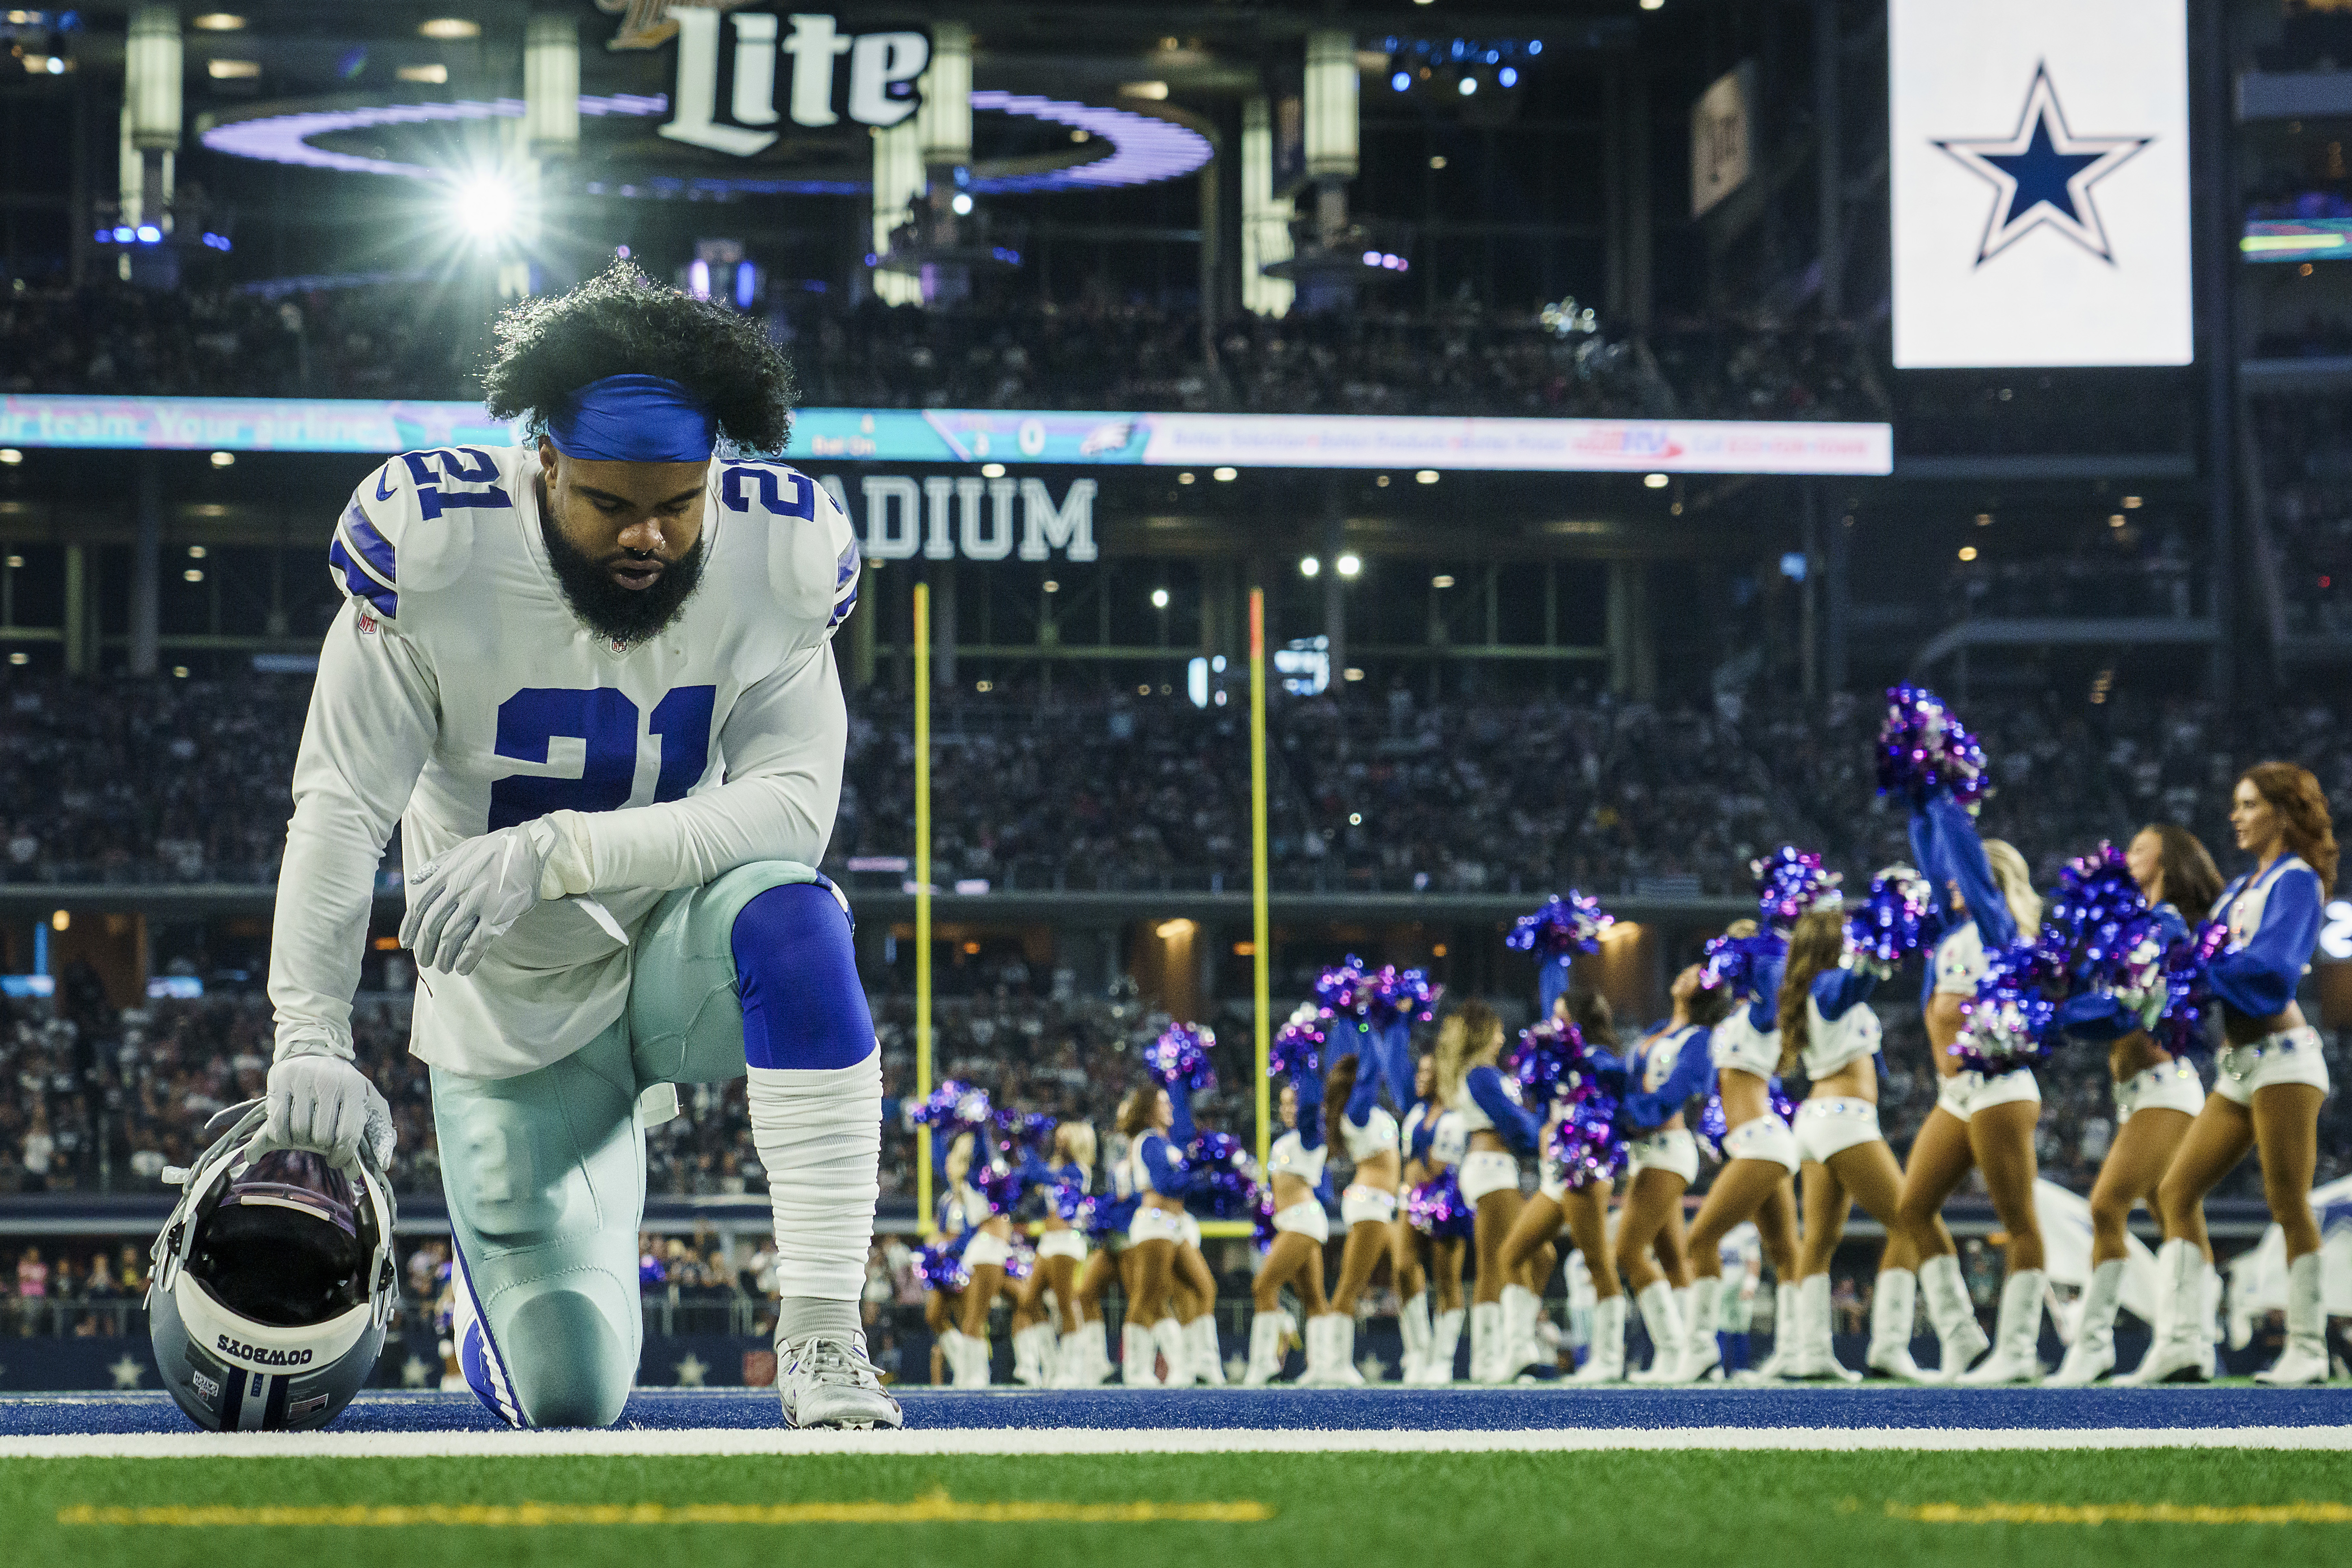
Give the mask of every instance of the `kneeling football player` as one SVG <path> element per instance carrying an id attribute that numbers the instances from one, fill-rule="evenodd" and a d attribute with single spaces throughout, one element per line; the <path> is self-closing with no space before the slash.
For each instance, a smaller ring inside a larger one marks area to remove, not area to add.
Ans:
<path id="1" fill-rule="evenodd" d="M 469 1384 L 504 1419 L 526 1426 L 610 1425 L 623 1412 L 641 1352 L 637 1237 L 646 1184 L 644 1124 L 676 1104 L 671 1086 L 747 1077 L 751 1125 L 772 1199 L 780 1298 L 775 1340 L 783 1416 L 793 1426 L 898 1426 L 901 1414 L 869 1364 L 857 1310 L 877 1192 L 881 1068 L 844 898 L 818 871 L 842 785 L 846 717 L 831 639 L 856 599 L 860 561 L 846 518 L 816 484 L 782 462 L 793 381 L 758 321 L 657 287 L 619 264 L 570 294 L 524 302 L 503 318 L 485 390 L 493 415 L 520 421 L 530 444 L 404 452 L 363 480 L 334 530 L 330 569 L 347 600 L 327 634 L 293 782 L 295 806 L 279 883 L 269 985 L 278 1030 L 262 1147 L 310 1148 L 348 1163 L 362 1139 L 389 1149 L 384 1103 L 353 1065 L 349 1018 L 383 847 L 400 826 L 408 905 L 400 937 L 419 964 L 411 1049 L 428 1065 L 445 1189 L 457 1245 L 457 1348 Z"/>

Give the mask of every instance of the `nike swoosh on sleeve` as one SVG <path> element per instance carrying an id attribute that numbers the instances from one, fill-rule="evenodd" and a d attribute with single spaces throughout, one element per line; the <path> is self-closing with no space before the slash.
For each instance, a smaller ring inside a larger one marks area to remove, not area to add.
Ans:
<path id="1" fill-rule="evenodd" d="M 376 499 L 380 500 L 390 500 L 393 497 L 393 490 L 387 486 L 390 474 L 390 467 L 388 463 L 379 473 Z"/>

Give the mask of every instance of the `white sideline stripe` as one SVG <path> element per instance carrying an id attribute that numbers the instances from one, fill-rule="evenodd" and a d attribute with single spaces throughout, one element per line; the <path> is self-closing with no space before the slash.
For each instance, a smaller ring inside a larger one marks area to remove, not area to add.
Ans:
<path id="1" fill-rule="evenodd" d="M 0 1458 L 523 1458 L 583 1455 L 636 1457 L 680 1455 L 1077 1456 L 1262 1453 L 1462 1453 L 1696 1450 L 1829 1452 L 2200 1448 L 2352 1451 L 2352 1426 L 2254 1427 L 1950 1430 L 1917 1428 L 1696 1427 L 1645 1429 L 1576 1428 L 1503 1431 L 1133 1429 L 935 1429 L 893 1432 L 793 1431 L 783 1429 L 608 1430 L 410 1433 L 185 1433 L 0 1438 Z"/>

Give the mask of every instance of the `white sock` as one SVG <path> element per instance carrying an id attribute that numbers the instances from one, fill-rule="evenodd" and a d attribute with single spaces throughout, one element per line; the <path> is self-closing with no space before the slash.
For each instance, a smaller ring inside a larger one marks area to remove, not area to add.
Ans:
<path id="1" fill-rule="evenodd" d="M 747 1097 L 754 1145 L 769 1183 L 774 1228 L 778 1295 L 855 1303 L 861 1297 L 877 1199 L 882 1074 L 878 1049 L 856 1064 L 835 1069 L 747 1068 Z"/>

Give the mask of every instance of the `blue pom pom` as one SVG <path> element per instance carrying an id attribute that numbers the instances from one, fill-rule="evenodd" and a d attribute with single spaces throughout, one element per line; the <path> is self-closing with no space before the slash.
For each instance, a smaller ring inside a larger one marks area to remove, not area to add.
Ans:
<path id="1" fill-rule="evenodd" d="M 952 1079 L 942 1080 L 911 1116 L 918 1124 L 938 1128 L 960 1128 L 986 1129 L 992 1121 L 992 1110 L 986 1091 Z"/>
<path id="2" fill-rule="evenodd" d="M 1186 1150 L 1185 1164 L 1193 1184 L 1186 1205 L 1220 1218 L 1237 1218 L 1250 1213 L 1256 1201 L 1257 1187 L 1246 1152 L 1237 1139 L 1229 1134 L 1214 1131 L 1199 1134 Z"/>
<path id="3" fill-rule="evenodd" d="M 1620 1102 L 1587 1079 L 1574 1083 L 1563 1098 L 1559 1114 L 1545 1130 L 1542 1156 L 1548 1174 L 1571 1190 L 1580 1189 L 1596 1179 L 1613 1178 L 1625 1167 L 1631 1150 L 1616 1126 Z"/>
<path id="4" fill-rule="evenodd" d="M 1252 1206 L 1253 1228 L 1253 1241 L 1256 1251 L 1263 1254 L 1269 1250 L 1277 1233 L 1274 1226 L 1275 1208 L 1270 1187 L 1261 1186 Z"/>
<path id="5" fill-rule="evenodd" d="M 1938 922 L 1934 908 L 1933 890 L 1927 879 L 1908 865 L 1895 864 L 1873 878 L 1869 893 L 1847 918 L 1847 951 L 1855 968 L 1890 978 L 1905 957 L 1933 941 Z"/>
<path id="6" fill-rule="evenodd" d="M 2060 1037 L 2054 1026 L 2056 1002 L 2051 992 L 2063 986 L 2065 971 L 2038 942 L 2021 941 L 1989 956 L 1987 969 L 1973 997 L 1962 1004 L 1963 1026 L 1949 1051 L 1964 1069 L 1996 1076 L 2042 1062 L 2050 1057 Z"/>
<path id="7" fill-rule="evenodd" d="M 1746 938 L 1724 934 L 1708 939 L 1705 944 L 1701 984 L 1706 990 L 1727 985 L 1735 996 L 1760 995 L 1761 977 L 1768 966 L 1785 958 L 1787 944 L 1784 936 L 1766 929 Z"/>
<path id="8" fill-rule="evenodd" d="M 1214 1045 L 1213 1033 L 1206 1027 L 1173 1023 L 1142 1053 L 1147 1073 L 1165 1089 L 1181 1082 L 1192 1093 L 1203 1093 L 1215 1089 L 1215 1079 L 1207 1051 Z"/>
<path id="9" fill-rule="evenodd" d="M 1328 1039 L 1325 1016 L 1311 1005 L 1302 1005 L 1276 1034 L 1268 1049 L 1268 1078 L 1286 1079 L 1303 1071 L 1315 1072 L 1321 1071 L 1321 1051 Z"/>
<path id="10" fill-rule="evenodd" d="M 1325 1011 L 1332 1015 L 1363 1016 L 1369 1010 L 1370 1003 L 1369 985 L 1370 977 L 1358 956 L 1349 953 L 1341 964 L 1322 969 L 1315 987 L 1318 1001 Z"/>
<path id="11" fill-rule="evenodd" d="M 917 1278 L 926 1289 L 949 1294 L 962 1290 L 970 1284 L 969 1272 L 963 1262 L 963 1249 L 971 1233 L 966 1232 L 950 1242 L 928 1244 L 919 1253 L 916 1262 Z"/>
<path id="12" fill-rule="evenodd" d="M 2211 1021 L 2219 1013 L 2219 999 L 2212 990 L 2208 971 L 2212 961 L 2231 946 L 2231 933 L 2226 921 L 2215 920 L 2200 926 L 2189 938 L 2172 943 L 2164 959 L 2165 1002 L 2157 1027 L 2151 1031 L 2159 1044 L 2175 1056 L 2208 1054 L 2212 1048 Z"/>
<path id="13" fill-rule="evenodd" d="M 1435 1002 L 1443 988 L 1432 984 L 1423 970 L 1409 969 L 1400 972 L 1391 964 L 1368 978 L 1369 1005 L 1365 1016 L 1376 1030 L 1399 1022 L 1427 1022 L 1433 1018 Z"/>
<path id="14" fill-rule="evenodd" d="M 1407 1221 L 1420 1233 L 1436 1238 L 1467 1238 L 1474 1233 L 1475 1211 L 1464 1199 L 1459 1187 L 1457 1168 L 1447 1166 L 1437 1178 L 1412 1187 L 1407 1194 L 1405 1207 Z"/>
<path id="15" fill-rule="evenodd" d="M 1591 1073 L 1591 1049 L 1573 1022 L 1550 1018 L 1521 1030 L 1517 1044 L 1504 1064 L 1504 1071 L 1520 1086 L 1523 1101 L 1530 1107 L 1547 1105 L 1564 1095 L 1577 1077 Z"/>
<path id="16" fill-rule="evenodd" d="M 1602 910 L 1598 900 L 1571 889 L 1565 898 L 1554 895 L 1534 912 L 1519 918 L 1506 940 L 1507 948 L 1532 952 L 1541 958 L 1560 958 L 1575 952 L 1597 953 L 1602 934 L 1613 924 L 1613 918 Z"/>
<path id="17" fill-rule="evenodd" d="M 1789 925 L 1818 907 L 1835 907 L 1842 899 L 1839 889 L 1841 875 L 1824 870 L 1820 854 L 1785 846 L 1750 863 L 1758 893 L 1760 920 L 1767 927 Z"/>
<path id="18" fill-rule="evenodd" d="M 1880 731 L 1877 751 L 1878 791 L 1920 800 L 1939 788 L 1948 788 L 1958 803 L 1967 807 L 1979 801 L 1986 790 L 1984 749 L 1930 689 L 1903 684 L 1887 690 L 1888 712 Z"/>

